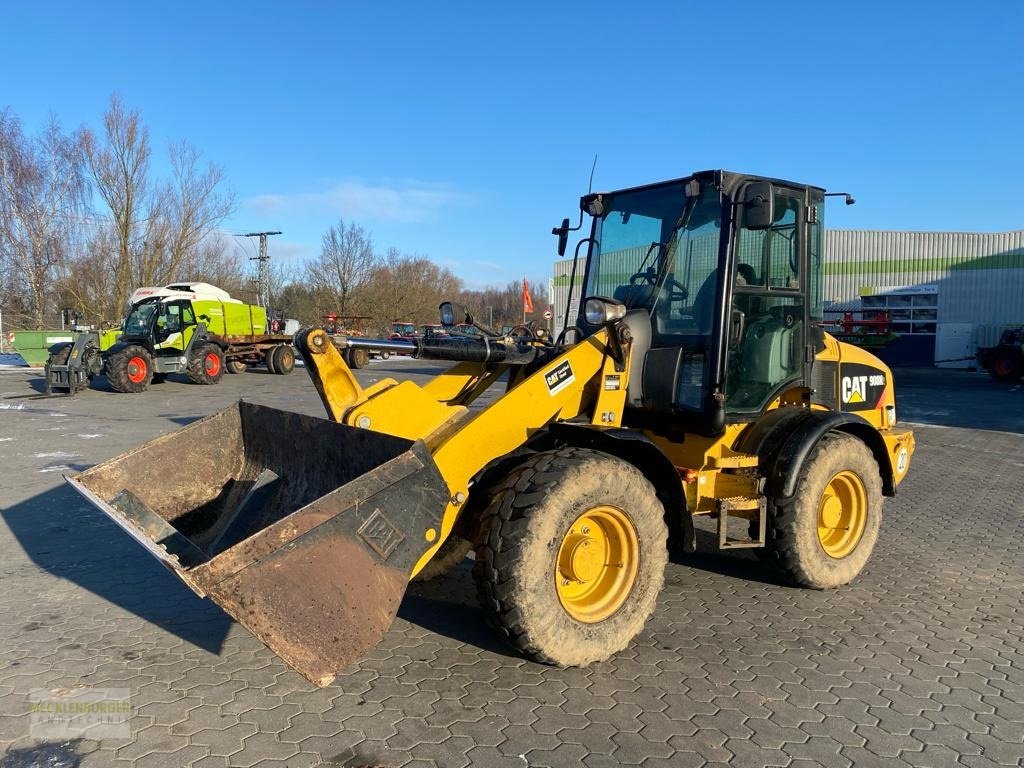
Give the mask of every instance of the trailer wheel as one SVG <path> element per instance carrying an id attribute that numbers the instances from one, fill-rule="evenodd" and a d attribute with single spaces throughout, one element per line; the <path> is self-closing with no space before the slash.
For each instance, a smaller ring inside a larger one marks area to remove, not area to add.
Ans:
<path id="1" fill-rule="evenodd" d="M 793 500 L 785 505 L 770 505 L 768 511 L 766 553 L 794 585 L 818 589 L 834 588 L 848 583 L 860 574 L 871 555 L 879 536 L 883 503 L 881 478 L 878 465 L 869 448 L 860 440 L 850 435 L 831 433 L 824 436 L 815 447 L 801 469 Z"/>
<path id="2" fill-rule="evenodd" d="M 993 351 L 989 369 L 990 374 L 996 381 L 1015 382 L 1024 377 L 1024 354 L 1018 349 L 1010 347 L 1000 347 Z"/>
<path id="3" fill-rule="evenodd" d="M 230 359 L 225 361 L 225 366 L 228 373 L 235 374 L 239 374 L 244 373 L 247 367 L 246 363 L 244 361 L 237 359 Z"/>
<path id="4" fill-rule="evenodd" d="M 276 374 L 277 372 L 274 363 L 275 354 L 277 347 L 275 346 L 267 350 L 264 355 L 264 363 L 268 371 L 272 374 Z"/>
<path id="5" fill-rule="evenodd" d="M 187 371 L 190 378 L 195 384 L 215 384 L 219 382 L 223 375 L 225 367 L 223 351 L 216 344 L 206 343 L 194 350 L 188 364 Z"/>
<path id="6" fill-rule="evenodd" d="M 369 364 L 369 351 L 363 348 L 350 348 L 345 351 L 344 360 L 352 370 L 364 368 Z"/>
<path id="7" fill-rule="evenodd" d="M 390 358 L 391 354 L 389 350 L 381 350 L 379 353 L 380 359 L 384 360 L 388 360 Z"/>
<path id="8" fill-rule="evenodd" d="M 131 345 L 107 358 L 105 367 L 108 381 L 117 392 L 126 393 L 139 393 L 145 391 L 153 380 L 153 359 L 148 350 L 139 345 Z"/>
<path id="9" fill-rule="evenodd" d="M 293 371 L 295 363 L 295 357 L 293 349 L 287 345 L 279 345 L 273 349 L 273 359 L 274 373 L 282 375 L 290 374 Z"/>
<path id="10" fill-rule="evenodd" d="M 473 543 L 453 533 L 448 537 L 435 554 L 433 558 L 411 580 L 415 582 L 423 582 L 432 580 L 444 575 L 462 562 L 473 548 Z"/>
<path id="11" fill-rule="evenodd" d="M 668 552 L 664 508 L 649 481 L 632 465 L 602 453 L 577 447 L 539 453 L 511 472 L 495 492 L 481 522 L 474 571 L 480 601 L 491 622 L 511 645 L 539 661 L 562 666 L 582 666 L 607 658 L 626 647 L 643 628 L 652 612 L 663 584 Z"/>

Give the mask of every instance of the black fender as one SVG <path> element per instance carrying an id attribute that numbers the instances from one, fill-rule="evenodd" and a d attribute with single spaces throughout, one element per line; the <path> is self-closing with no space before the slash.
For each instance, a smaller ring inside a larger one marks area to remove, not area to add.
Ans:
<path id="1" fill-rule="evenodd" d="M 130 346 L 141 346 L 145 348 L 152 354 L 152 350 L 149 349 L 148 345 L 140 341 L 117 341 L 101 353 L 104 359 L 120 352 Z"/>
<path id="2" fill-rule="evenodd" d="M 884 441 L 877 429 L 859 415 L 832 411 L 821 411 L 798 407 L 784 407 L 769 412 L 752 424 L 741 436 L 735 450 L 760 456 L 760 472 L 766 479 L 766 494 L 778 502 L 784 502 L 794 495 L 798 478 L 804 463 L 820 439 L 830 431 L 850 434 L 858 438 L 868 446 L 878 463 L 884 495 L 895 496 L 895 485 L 891 463 Z"/>
<path id="3" fill-rule="evenodd" d="M 582 423 L 556 422 L 548 426 L 545 432 L 553 441 L 555 446 L 568 445 L 588 448 L 617 457 L 631 464 L 641 471 L 653 485 L 666 511 L 666 522 L 669 526 L 670 536 L 670 548 L 692 553 L 696 547 L 693 520 L 687 509 L 681 478 L 674 464 L 657 445 L 639 431 L 625 428 L 604 428 Z M 678 535 L 672 532 L 678 530 L 677 523 L 681 525 L 682 541 L 678 541 Z M 531 440 L 530 447 L 534 447 L 535 441 Z"/>

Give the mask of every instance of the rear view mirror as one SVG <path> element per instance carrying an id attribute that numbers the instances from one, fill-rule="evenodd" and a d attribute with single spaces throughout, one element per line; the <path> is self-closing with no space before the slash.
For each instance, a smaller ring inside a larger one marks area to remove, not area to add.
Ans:
<path id="1" fill-rule="evenodd" d="M 558 256 L 564 256 L 567 248 L 568 233 L 570 228 L 570 221 L 568 218 L 564 218 L 560 227 L 553 228 L 551 233 L 558 237 L 557 252 Z"/>
<path id="2" fill-rule="evenodd" d="M 743 202 L 743 227 L 750 230 L 765 230 L 770 228 L 774 221 L 774 201 L 775 197 L 773 185 L 769 182 L 752 182 L 745 187 Z"/>

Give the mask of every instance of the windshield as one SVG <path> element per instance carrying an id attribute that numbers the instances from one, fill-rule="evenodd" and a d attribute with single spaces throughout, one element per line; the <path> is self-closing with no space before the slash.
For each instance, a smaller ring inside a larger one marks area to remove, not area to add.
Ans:
<path id="1" fill-rule="evenodd" d="M 143 336 L 148 334 L 150 330 L 153 316 L 158 307 L 158 302 L 152 301 L 151 302 L 138 304 L 133 307 L 125 319 L 124 328 L 124 334 L 128 336 Z"/>
<path id="2" fill-rule="evenodd" d="M 609 297 L 624 303 L 629 309 L 644 308 L 651 311 L 655 334 L 706 334 L 710 332 L 716 288 L 721 215 L 719 191 L 709 183 L 701 184 L 698 198 L 686 197 L 684 180 L 669 184 L 606 196 L 607 213 L 595 222 L 594 238 L 589 259 L 585 295 Z"/>

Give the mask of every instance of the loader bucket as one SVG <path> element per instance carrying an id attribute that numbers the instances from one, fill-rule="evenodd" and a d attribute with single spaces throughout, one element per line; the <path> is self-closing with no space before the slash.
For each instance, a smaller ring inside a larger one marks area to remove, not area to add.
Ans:
<path id="1" fill-rule="evenodd" d="M 427 530 L 437 532 L 449 493 L 424 444 L 275 409 L 242 402 L 71 477 L 67 480 L 201 596 L 208 596 L 310 682 L 322 687 L 378 643 L 393 621 L 413 567 L 429 546 Z"/>

